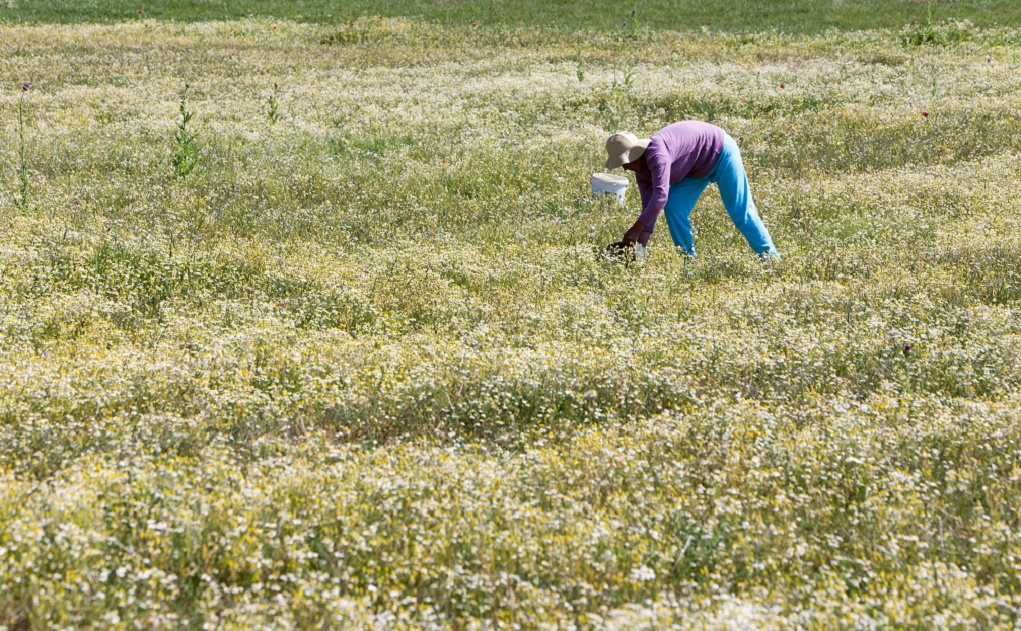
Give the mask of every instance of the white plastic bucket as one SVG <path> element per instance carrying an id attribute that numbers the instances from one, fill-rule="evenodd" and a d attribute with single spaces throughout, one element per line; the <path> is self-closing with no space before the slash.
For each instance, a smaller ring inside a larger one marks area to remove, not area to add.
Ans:
<path id="1" fill-rule="evenodd" d="M 623 204 L 625 200 L 625 195 L 630 183 L 627 177 L 603 173 L 596 173 L 591 176 L 592 195 L 611 194 L 616 196 L 619 202 Z"/>

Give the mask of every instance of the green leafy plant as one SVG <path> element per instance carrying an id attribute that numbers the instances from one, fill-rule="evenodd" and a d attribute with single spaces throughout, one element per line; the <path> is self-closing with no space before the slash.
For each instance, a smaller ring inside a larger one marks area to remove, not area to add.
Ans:
<path id="1" fill-rule="evenodd" d="M 633 111 L 633 91 L 635 80 L 637 62 L 633 58 L 629 58 L 624 64 L 622 69 L 615 68 L 611 84 L 605 94 L 600 97 L 597 108 L 606 129 L 615 130 L 622 129 L 628 117 L 628 113 Z"/>
<path id="2" fill-rule="evenodd" d="M 935 47 L 946 47 L 976 40 L 975 27 L 968 21 L 941 21 L 937 23 L 933 23 L 930 16 L 929 21 L 925 24 L 912 23 L 904 28 L 901 33 L 901 43 L 908 47 L 917 47 L 925 45 Z"/>
<path id="3" fill-rule="evenodd" d="M 637 6 L 630 11 L 630 12 L 623 20 L 620 25 L 618 32 L 619 42 L 636 42 L 638 39 L 638 21 Z"/>
<path id="4" fill-rule="evenodd" d="M 180 95 L 179 108 L 181 119 L 177 126 L 174 137 L 175 152 L 172 158 L 172 163 L 177 174 L 182 177 L 186 176 L 194 170 L 199 161 L 193 143 L 198 135 L 189 131 L 188 124 L 193 117 L 193 113 L 187 110 L 187 101 L 189 86 L 186 82 L 184 89 Z"/>
<path id="5" fill-rule="evenodd" d="M 276 124 L 282 117 L 279 105 L 279 90 L 278 85 L 274 82 L 273 91 L 267 99 L 267 116 L 271 126 Z"/>
<path id="6" fill-rule="evenodd" d="M 616 69 L 614 73 L 613 88 L 625 92 L 630 92 L 634 86 L 635 71 L 637 63 L 632 56 L 627 62 L 622 70 L 620 80 L 618 83 Z"/>

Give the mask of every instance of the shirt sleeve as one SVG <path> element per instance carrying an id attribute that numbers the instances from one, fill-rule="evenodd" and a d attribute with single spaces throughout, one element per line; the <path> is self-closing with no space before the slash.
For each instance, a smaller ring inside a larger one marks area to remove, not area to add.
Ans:
<path id="1" fill-rule="evenodd" d="M 641 189 L 643 202 L 643 210 L 638 219 L 647 226 L 653 225 L 659 214 L 665 206 L 669 193 L 671 165 L 665 152 L 654 149 L 646 153 L 647 157 L 646 162 L 649 173 L 648 188 L 648 193 Z"/>
<path id="2" fill-rule="evenodd" d="M 653 194 L 653 188 L 648 175 L 644 173 L 635 173 L 635 180 L 639 191 L 643 208 L 647 206 Z M 654 216 L 651 222 L 645 224 L 645 229 L 639 234 L 632 234 L 631 229 L 625 234 L 625 238 L 633 239 L 645 246 L 649 239 L 656 221 Z"/>

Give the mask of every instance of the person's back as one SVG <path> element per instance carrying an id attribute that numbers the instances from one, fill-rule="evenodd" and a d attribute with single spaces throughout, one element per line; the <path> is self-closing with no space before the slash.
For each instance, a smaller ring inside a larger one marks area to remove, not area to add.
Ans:
<path id="1" fill-rule="evenodd" d="M 725 133 L 722 129 L 712 124 L 699 121 L 683 121 L 669 125 L 653 135 L 645 154 L 647 159 L 654 154 L 661 154 L 671 166 L 670 184 L 674 183 L 685 177 L 707 177 L 722 151 Z"/>

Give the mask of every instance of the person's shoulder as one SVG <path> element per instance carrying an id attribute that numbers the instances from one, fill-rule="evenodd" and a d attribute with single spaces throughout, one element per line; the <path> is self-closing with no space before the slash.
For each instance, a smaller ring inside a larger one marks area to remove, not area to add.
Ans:
<path id="1" fill-rule="evenodd" d="M 650 138 L 650 143 L 645 152 L 647 159 L 653 162 L 668 161 L 670 158 L 672 141 L 669 134 L 657 133 Z"/>

